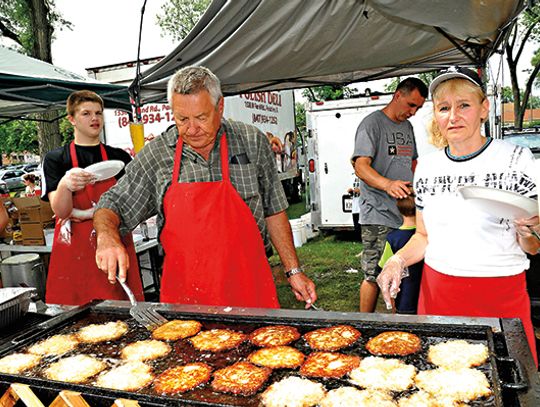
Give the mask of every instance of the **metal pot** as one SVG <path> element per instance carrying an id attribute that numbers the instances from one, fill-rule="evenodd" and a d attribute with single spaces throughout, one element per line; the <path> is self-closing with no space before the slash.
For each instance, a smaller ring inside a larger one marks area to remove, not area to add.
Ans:
<path id="1" fill-rule="evenodd" d="M 44 266 L 38 253 L 26 253 L 9 257 L 5 259 L 0 263 L 1 277 L 2 283 L 4 287 L 32 287 L 36 288 L 40 299 L 45 300 L 46 275 Z"/>

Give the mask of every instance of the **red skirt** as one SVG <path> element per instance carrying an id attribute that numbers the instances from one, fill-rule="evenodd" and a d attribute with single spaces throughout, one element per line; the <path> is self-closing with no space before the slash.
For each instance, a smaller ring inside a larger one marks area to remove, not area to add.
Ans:
<path id="1" fill-rule="evenodd" d="M 536 341 L 531 319 L 530 302 L 527 290 L 525 272 L 513 276 L 497 277 L 461 277 L 451 276 L 438 272 L 425 264 L 422 277 L 418 307 L 418 315 L 432 315 L 478 317 L 515 318 L 519 318 L 523 324 L 531 352 L 536 365 L 538 365 L 536 350 Z"/>

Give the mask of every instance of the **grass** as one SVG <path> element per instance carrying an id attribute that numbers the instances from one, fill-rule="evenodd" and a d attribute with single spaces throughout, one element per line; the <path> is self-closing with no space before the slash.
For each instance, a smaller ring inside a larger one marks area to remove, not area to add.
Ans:
<path id="1" fill-rule="evenodd" d="M 296 219 L 303 215 L 309 211 L 306 207 L 306 201 L 305 203 L 306 196 L 304 192 L 302 195 L 302 201 L 297 203 L 291 204 L 289 206 L 286 211 L 287 215 L 289 219 Z"/>
<path id="2" fill-rule="evenodd" d="M 362 249 L 362 244 L 356 242 L 343 239 L 341 235 L 317 236 L 301 247 L 296 249 L 301 263 L 305 269 L 305 273 L 316 283 L 318 296 L 317 306 L 329 311 L 353 312 L 358 311 L 359 297 L 359 287 L 362 280 L 362 274 L 360 270 L 360 259 L 356 256 Z M 298 302 L 294 296 L 282 271 L 279 257 L 275 255 L 270 258 L 270 263 L 274 271 L 280 304 L 282 308 L 303 309 L 305 303 Z M 353 268 L 358 272 L 346 272 Z"/>

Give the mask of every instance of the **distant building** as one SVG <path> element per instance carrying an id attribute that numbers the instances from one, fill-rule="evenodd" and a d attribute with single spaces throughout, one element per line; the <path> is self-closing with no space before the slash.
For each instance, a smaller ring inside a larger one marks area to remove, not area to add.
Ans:
<path id="1" fill-rule="evenodd" d="M 512 126 L 514 123 L 514 103 L 503 103 L 503 109 L 502 116 L 503 126 Z M 537 109 L 527 109 L 524 116 L 524 126 L 535 121 L 540 121 L 540 109 L 536 108 Z"/>

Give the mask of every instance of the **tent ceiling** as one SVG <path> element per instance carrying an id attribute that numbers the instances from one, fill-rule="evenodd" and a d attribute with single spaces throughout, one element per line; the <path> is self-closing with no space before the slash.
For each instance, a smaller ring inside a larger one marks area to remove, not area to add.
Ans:
<path id="1" fill-rule="evenodd" d="M 64 109 L 67 97 L 72 91 L 86 89 L 94 91 L 102 97 L 107 107 L 131 111 L 131 107 L 127 87 L 98 82 L 36 59 L 30 58 L 0 45 L 0 119 L 24 118 L 31 113 L 42 112 L 51 110 Z"/>
<path id="2" fill-rule="evenodd" d="M 214 0 L 205 14 L 185 40 L 169 55 L 158 64 L 142 74 L 140 86 L 142 102 L 165 101 L 166 81 L 180 67 L 190 65 L 202 65 L 209 68 L 221 78 L 224 94 L 234 94 L 248 91 L 295 88 L 324 84 L 343 84 L 428 71 L 455 64 L 474 66 L 482 66 L 503 39 L 513 20 L 523 8 L 524 0 L 333 0 Z M 135 80 L 131 88 L 138 88 Z"/>

